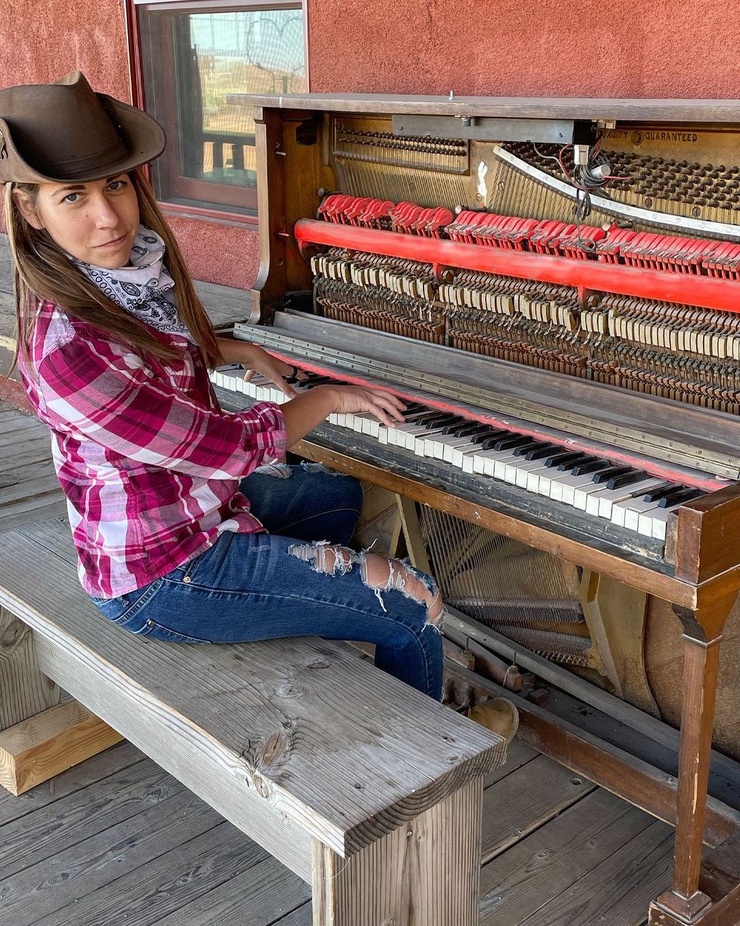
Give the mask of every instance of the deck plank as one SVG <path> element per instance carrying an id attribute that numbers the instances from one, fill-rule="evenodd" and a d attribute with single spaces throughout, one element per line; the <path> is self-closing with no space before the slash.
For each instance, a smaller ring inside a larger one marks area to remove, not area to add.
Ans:
<path id="1" fill-rule="evenodd" d="M 163 770 L 150 763 L 139 762 L 95 784 L 86 800 L 77 792 L 36 811 L 31 818 L 23 817 L 0 827 L 0 843 L 3 847 L 4 862 L 2 868 L 3 880 L 70 847 L 86 840 L 145 810 L 149 807 L 185 790 L 183 786 Z"/>
<path id="2" fill-rule="evenodd" d="M 310 911 L 311 890 L 308 885 L 273 858 L 267 858 L 248 870 L 221 884 L 214 889 L 201 894 L 192 901 L 157 922 L 157 926 L 223 926 L 227 924 L 244 924 L 250 926 L 272 926 L 278 917 L 282 926 L 285 917 L 308 903 Z"/>
<path id="3" fill-rule="evenodd" d="M 14 926 L 121 926 L 123 909 L 126 926 L 158 926 L 163 919 L 189 903 L 205 891 L 231 879 L 270 856 L 230 824 L 223 822 L 200 834 L 190 833 L 192 840 L 183 838 L 183 830 L 189 829 L 193 822 L 193 815 L 187 810 L 181 819 L 170 820 L 169 829 L 159 834 L 160 840 L 166 833 L 179 842 L 142 865 L 115 880 L 109 879 L 105 885 L 79 899 L 75 898 L 73 886 L 68 893 L 66 906 L 40 918 L 14 922 Z M 199 816 L 202 822 L 208 814 L 201 809 Z"/>
<path id="4" fill-rule="evenodd" d="M 106 781 L 107 777 L 138 763 L 150 761 L 130 743 L 125 742 L 112 747 L 81 764 L 73 768 L 19 796 L 14 795 L 0 787 L 0 826 L 27 815 L 31 815 L 68 796 L 83 791 L 90 786 L 95 786 Z M 77 799 L 84 803 L 89 797 L 80 794 Z M 0 839 L 0 847 L 4 846 Z M 4 869 L 0 865 L 0 873 Z"/>
<path id="5" fill-rule="evenodd" d="M 493 787 L 484 791 L 483 806 L 484 824 L 482 846 L 482 859 L 484 864 L 493 857 L 519 841 L 528 833 L 533 831 L 594 790 L 596 786 L 543 755 L 539 755 L 534 759 L 504 778 Z"/>
<path id="6" fill-rule="evenodd" d="M 660 821 L 652 821 L 649 826 L 617 852 L 548 903 L 532 916 L 520 922 L 517 926 L 584 926 L 643 926 L 650 901 L 664 891 L 670 884 L 673 855 L 673 833 L 670 827 Z"/>
<path id="7" fill-rule="evenodd" d="M 602 789 L 598 789 L 484 866 L 481 875 L 481 926 L 517 926 L 561 894 L 571 889 L 574 883 L 609 858 L 652 824 L 652 818 Z"/>
<path id="8" fill-rule="evenodd" d="M 108 898 L 104 903 L 113 903 L 110 922 L 124 910 L 140 902 L 143 875 L 162 857 L 203 833 L 208 833 L 225 825 L 219 815 L 190 792 L 182 790 L 171 797 L 85 841 L 71 846 L 7 879 L 0 880 L 0 904 L 5 922 L 14 926 L 37 926 L 43 922 L 82 926 L 76 915 L 94 906 L 92 917 L 83 921 L 99 926 L 101 911 L 97 906 L 106 885 L 127 883 L 126 890 L 121 896 Z"/>

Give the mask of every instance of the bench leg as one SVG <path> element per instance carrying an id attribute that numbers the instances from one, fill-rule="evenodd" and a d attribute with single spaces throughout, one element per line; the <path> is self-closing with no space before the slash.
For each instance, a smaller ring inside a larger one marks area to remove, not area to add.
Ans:
<path id="1" fill-rule="evenodd" d="M 0 732 L 58 703 L 61 695 L 59 687 L 40 672 L 37 661 L 32 632 L 29 627 L 4 608 L 0 607 Z"/>
<path id="2" fill-rule="evenodd" d="M 427 811 L 348 859 L 344 859 L 314 839 L 313 844 L 313 926 L 377 926 L 388 923 L 394 926 L 478 926 L 483 784 L 479 778 Z"/>
<path id="3" fill-rule="evenodd" d="M 0 786 L 17 795 L 50 778 L 119 741 L 121 736 L 73 700 L 61 701 L 60 687 L 41 672 L 38 665 L 32 631 L 6 609 L 0 608 Z"/>

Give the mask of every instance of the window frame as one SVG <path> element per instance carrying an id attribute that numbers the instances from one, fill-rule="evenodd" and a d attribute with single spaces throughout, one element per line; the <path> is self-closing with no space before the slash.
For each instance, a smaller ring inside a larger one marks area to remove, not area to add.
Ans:
<path id="1" fill-rule="evenodd" d="M 149 9 L 200 13 L 241 11 L 249 8 L 270 10 L 300 7 L 303 23 L 304 57 L 307 89 L 310 93 L 308 7 L 309 0 L 191 0 L 124 0 L 124 13 L 132 104 L 146 111 L 146 96 L 144 84 L 144 64 L 141 45 L 140 11 Z M 210 203 L 223 202 L 223 208 L 215 208 L 211 205 L 184 204 L 164 201 L 158 203 L 167 215 L 202 218 L 227 224 L 257 225 L 259 220 L 256 210 L 256 193 L 253 205 L 246 190 L 240 191 L 238 187 L 184 177 L 177 170 L 173 170 L 179 193 L 208 191 Z M 247 193 L 239 204 L 243 208 L 255 209 L 253 214 L 229 210 L 229 194 L 235 191 Z M 177 146 L 169 141 L 162 158 L 169 158 L 171 164 L 180 167 Z M 164 124 L 169 139 L 175 138 L 173 127 L 176 123 L 176 116 L 173 111 L 171 124 Z"/>

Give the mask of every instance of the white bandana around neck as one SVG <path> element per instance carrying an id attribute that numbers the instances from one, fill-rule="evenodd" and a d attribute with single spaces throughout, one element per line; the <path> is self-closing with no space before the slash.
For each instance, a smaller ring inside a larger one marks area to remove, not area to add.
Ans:
<path id="1" fill-rule="evenodd" d="M 110 299 L 130 314 L 159 331 L 182 336 L 193 342 L 192 336 L 180 317 L 174 299 L 174 282 L 163 262 L 165 247 L 164 241 L 152 230 L 140 225 L 130 255 L 131 266 L 113 269 L 102 268 L 71 258 L 84 274 Z"/>

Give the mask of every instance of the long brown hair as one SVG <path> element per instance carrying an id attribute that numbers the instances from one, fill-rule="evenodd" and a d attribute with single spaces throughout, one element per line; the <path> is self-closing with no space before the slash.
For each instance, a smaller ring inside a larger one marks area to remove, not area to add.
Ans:
<path id="1" fill-rule="evenodd" d="M 13 198 L 13 190 L 20 190 L 34 203 L 38 187 L 32 184 L 6 183 L 5 200 L 5 216 L 12 259 L 17 329 L 17 343 L 13 366 L 20 354 L 27 356 L 35 322 L 34 301 L 37 297 L 53 302 L 71 317 L 81 319 L 141 352 L 148 352 L 162 360 L 175 360 L 177 351 L 162 344 L 145 324 L 114 303 L 80 271 L 45 231 L 33 228 L 25 219 Z M 149 182 L 139 167 L 128 174 L 137 195 L 141 223 L 161 237 L 165 244 L 164 264 L 174 280 L 174 293 L 180 317 L 204 352 L 208 366 L 216 366 L 220 360 L 214 329 L 195 290 L 176 240 L 158 206 Z"/>

